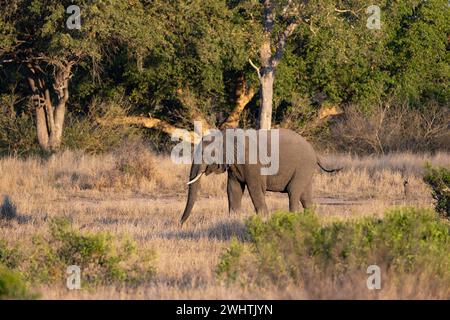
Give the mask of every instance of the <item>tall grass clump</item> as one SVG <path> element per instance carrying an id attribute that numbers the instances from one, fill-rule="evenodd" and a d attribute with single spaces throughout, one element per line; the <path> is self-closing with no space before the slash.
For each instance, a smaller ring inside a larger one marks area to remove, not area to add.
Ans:
<path id="1" fill-rule="evenodd" d="M 365 297 L 369 291 L 366 286 L 367 268 L 371 265 L 378 265 L 383 273 L 383 282 L 385 290 L 395 290 L 406 287 L 400 283 L 414 279 L 422 291 L 411 291 L 407 293 L 396 293 L 396 297 L 416 297 L 426 291 L 428 296 L 441 298 L 450 297 L 450 225 L 429 209 L 400 208 L 388 211 L 383 218 L 368 217 L 349 221 L 339 221 L 323 222 L 315 213 L 277 213 L 264 222 L 260 217 L 252 217 L 247 223 L 250 243 L 234 243 L 222 256 L 217 269 L 219 277 L 229 282 L 239 281 L 242 285 L 259 286 L 274 285 L 281 288 L 290 285 L 300 286 L 313 297 L 349 297 Z"/>
<path id="2" fill-rule="evenodd" d="M 140 192 L 150 191 L 154 191 L 164 180 L 160 170 L 158 157 L 141 139 L 132 139 L 124 142 L 112 152 L 98 157 L 92 156 L 88 156 L 82 153 L 73 153 L 67 152 L 61 155 L 54 156 L 54 161 L 61 161 L 66 160 L 63 168 L 57 171 L 50 183 L 56 184 L 58 188 L 73 188 L 85 190 L 99 189 L 97 190 L 112 189 L 120 191 L 127 189 Z M 85 162 L 92 160 L 91 165 Z"/>
<path id="3" fill-rule="evenodd" d="M 432 191 L 432 196 L 435 201 L 435 209 L 437 212 L 450 219 L 450 170 L 444 167 L 434 167 L 429 164 L 427 164 L 425 168 L 425 172 L 424 181 L 431 187 Z"/>

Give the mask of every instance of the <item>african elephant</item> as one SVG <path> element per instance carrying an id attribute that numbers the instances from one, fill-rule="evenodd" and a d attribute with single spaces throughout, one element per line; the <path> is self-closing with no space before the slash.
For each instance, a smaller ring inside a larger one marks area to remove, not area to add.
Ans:
<path id="1" fill-rule="evenodd" d="M 268 210 L 265 199 L 265 191 L 287 193 L 289 197 L 289 210 L 295 212 L 299 210 L 299 202 L 301 202 L 304 208 L 310 208 L 312 204 L 312 178 L 317 165 L 326 172 L 335 172 L 341 169 L 327 169 L 322 165 L 313 148 L 304 138 L 292 130 L 284 129 L 273 129 L 269 131 L 278 130 L 278 171 L 271 175 L 261 175 L 261 168 L 265 166 L 259 161 L 250 163 L 249 147 L 260 142 L 260 138 L 245 137 L 245 156 L 243 161 L 238 162 L 235 154 L 232 163 L 226 163 L 225 156 L 227 142 L 223 142 L 223 161 L 218 161 L 214 163 L 197 162 L 192 164 L 190 172 L 190 179 L 187 203 L 181 219 L 181 225 L 187 220 L 192 210 L 197 197 L 200 185 L 200 179 L 203 174 L 208 175 L 212 173 L 218 174 L 228 172 L 227 188 L 229 212 L 240 211 L 242 197 L 246 186 L 255 209 L 257 213 L 267 214 Z M 227 141 L 226 136 L 237 131 L 234 129 L 228 129 L 220 132 L 224 135 L 223 141 Z M 211 142 L 205 136 L 201 142 L 203 152 Z M 269 138 L 266 144 L 268 150 L 272 150 L 272 141 L 268 133 Z M 235 152 L 241 145 L 236 145 L 240 142 L 232 139 Z M 253 130 L 259 133 L 263 130 Z"/>

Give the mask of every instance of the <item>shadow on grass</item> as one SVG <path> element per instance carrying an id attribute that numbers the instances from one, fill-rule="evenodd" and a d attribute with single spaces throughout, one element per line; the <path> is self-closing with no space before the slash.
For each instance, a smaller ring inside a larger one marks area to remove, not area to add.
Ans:
<path id="1" fill-rule="evenodd" d="M 196 230 L 185 230 L 181 229 L 178 231 L 165 232 L 158 235 L 159 236 L 166 239 L 189 239 L 196 240 L 204 238 L 223 241 L 231 240 L 232 238 L 236 238 L 241 241 L 248 241 L 248 236 L 245 225 L 242 221 L 234 220 L 232 221 L 222 221 L 217 223 L 210 227 Z"/>
<path id="2" fill-rule="evenodd" d="M 19 224 L 23 224 L 28 222 L 31 220 L 31 216 L 29 216 L 19 215 L 17 212 L 17 208 L 8 195 L 4 195 L 2 203 L 0 205 L 0 222 L 10 222 L 15 221 L 19 223 Z"/>

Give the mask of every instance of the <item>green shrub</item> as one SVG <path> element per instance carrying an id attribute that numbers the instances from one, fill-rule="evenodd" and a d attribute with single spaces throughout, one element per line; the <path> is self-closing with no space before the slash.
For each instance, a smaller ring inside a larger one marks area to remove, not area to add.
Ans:
<path id="1" fill-rule="evenodd" d="M 75 265 L 80 267 L 82 274 L 82 285 L 102 285 L 114 283 L 129 285 L 135 285 L 141 282 L 149 281 L 156 271 L 153 265 L 154 252 L 138 252 L 135 243 L 129 240 L 116 241 L 110 234 L 104 233 L 92 234 L 82 233 L 74 229 L 68 219 L 55 219 L 50 221 L 49 234 L 46 236 L 34 237 L 35 250 L 30 260 L 28 276 L 34 281 L 47 283 L 57 281 L 63 281 L 66 277 L 65 273 L 68 266 Z"/>
<path id="2" fill-rule="evenodd" d="M 250 243 L 234 243 L 222 256 L 217 270 L 220 277 L 230 281 L 237 281 L 261 285 L 270 283 L 283 287 L 287 282 L 303 283 L 312 278 L 322 280 L 326 278 L 339 282 L 355 273 L 365 274 L 365 268 L 373 264 L 398 275 L 411 275 L 417 273 L 427 275 L 437 281 L 437 288 L 450 288 L 450 225 L 439 219 L 433 211 L 425 209 L 405 208 L 388 210 L 383 219 L 372 217 L 361 218 L 353 221 L 333 221 L 326 223 L 321 222 L 318 216 L 311 212 L 299 213 L 279 213 L 272 215 L 267 222 L 256 216 L 248 220 L 247 227 L 250 238 Z"/>
<path id="3" fill-rule="evenodd" d="M 442 167 L 433 167 L 428 163 L 425 168 L 426 172 L 425 171 L 424 181 L 431 187 L 432 191 L 432 195 L 436 202 L 435 207 L 436 211 L 450 219 L 450 170 L 446 168 Z"/>
<path id="4" fill-rule="evenodd" d="M 113 118 L 127 115 L 130 107 L 128 102 L 122 97 L 116 96 L 111 98 L 102 100 L 95 98 L 89 107 L 89 111 L 85 114 L 67 112 L 65 120 L 62 141 L 62 148 L 74 150 L 81 150 L 90 153 L 100 153 L 110 151 L 119 146 L 127 139 L 141 137 L 142 130 L 134 127 L 128 126 L 100 125 L 97 121 L 98 117 L 104 119 L 106 123 Z M 32 113 L 28 112 L 17 113 L 13 111 L 9 112 L 4 112 L 0 103 L 0 155 L 15 155 L 24 156 L 34 154 L 47 155 L 40 147 L 37 140 L 36 125 Z"/>
<path id="5" fill-rule="evenodd" d="M 126 101 L 122 98 L 112 98 L 106 101 L 94 100 L 91 105 L 88 115 L 77 116 L 69 113 L 66 119 L 65 129 L 63 133 L 63 147 L 72 150 L 81 150 L 90 153 L 100 153 L 110 151 L 118 147 L 128 140 L 141 137 L 141 131 L 135 127 L 111 125 L 107 124 L 113 118 L 126 116 L 129 108 Z M 97 120 L 102 118 L 104 122 L 101 126 Z"/>
<path id="6" fill-rule="evenodd" d="M 0 155 L 24 155 L 38 153 L 41 151 L 37 142 L 37 137 L 34 120 L 30 114 L 24 113 L 18 115 L 14 114 L 10 115 L 0 112 Z"/>
<path id="7" fill-rule="evenodd" d="M 10 270 L 4 266 L 0 265 L 0 300 L 5 299 L 31 299 L 36 298 L 36 295 L 30 294 L 26 285 L 20 273 Z"/>
<path id="8" fill-rule="evenodd" d="M 239 273 L 239 262 L 242 256 L 244 250 L 244 246 L 239 243 L 237 239 L 233 239 L 231 243 L 229 248 L 221 256 L 220 261 L 217 268 L 217 272 L 220 274 L 224 274 L 226 279 L 232 281 L 236 281 Z"/>
<path id="9" fill-rule="evenodd" d="M 18 267 L 23 257 L 20 251 L 17 247 L 10 247 L 5 240 L 1 239 L 0 240 L 0 265 L 2 265 L 8 268 L 13 269 Z"/>

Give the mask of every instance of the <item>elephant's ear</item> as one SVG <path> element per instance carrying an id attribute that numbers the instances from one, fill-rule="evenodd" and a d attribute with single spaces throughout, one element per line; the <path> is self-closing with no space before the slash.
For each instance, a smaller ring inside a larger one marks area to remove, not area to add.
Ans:
<path id="1" fill-rule="evenodd" d="M 228 168 L 227 164 L 218 164 L 214 163 L 207 166 L 205 173 L 205 175 L 208 175 L 212 173 L 219 174 L 226 172 L 227 168 Z"/>

